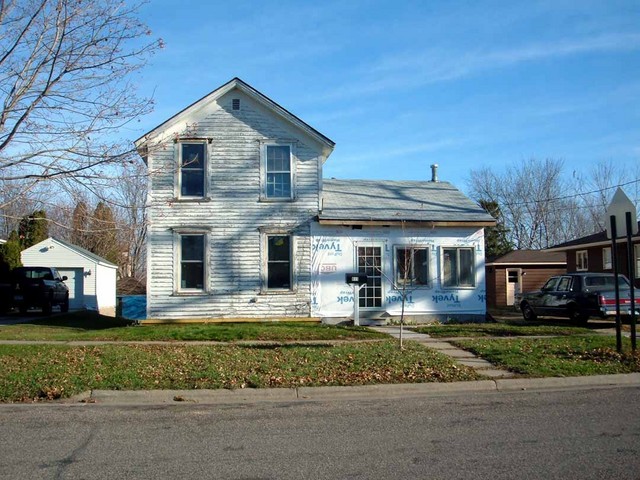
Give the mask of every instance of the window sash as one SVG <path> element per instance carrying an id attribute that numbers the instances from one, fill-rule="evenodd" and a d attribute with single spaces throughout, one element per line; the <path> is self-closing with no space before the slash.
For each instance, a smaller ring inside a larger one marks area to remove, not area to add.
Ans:
<path id="1" fill-rule="evenodd" d="M 292 286 L 291 256 L 291 237 L 287 235 L 269 235 L 267 238 L 267 265 L 266 286 L 268 290 L 291 290 Z"/>
<path id="2" fill-rule="evenodd" d="M 205 196 L 206 146 L 205 142 L 180 142 L 179 147 L 179 189 L 181 197 L 189 197 L 200 198 Z"/>
<path id="3" fill-rule="evenodd" d="M 606 247 L 602 249 L 603 266 L 603 270 L 610 269 L 612 269 L 612 254 L 611 247 Z"/>
<path id="4" fill-rule="evenodd" d="M 475 286 L 475 260 L 474 249 L 469 247 L 445 247 L 443 251 L 442 266 L 443 264 L 442 281 L 443 286 L 448 287 L 471 287 Z"/>
<path id="5" fill-rule="evenodd" d="M 576 270 L 579 271 L 584 271 L 588 270 L 588 253 L 585 249 L 581 251 L 577 251 L 576 254 Z"/>
<path id="6" fill-rule="evenodd" d="M 421 247 L 397 246 L 395 259 L 396 261 L 395 269 L 396 285 L 403 286 L 429 286 L 429 248 Z"/>
<path id="7" fill-rule="evenodd" d="M 265 145 L 265 194 L 266 198 L 274 199 L 283 198 L 291 198 L 292 194 L 292 158 L 290 145 Z"/>
<path id="8" fill-rule="evenodd" d="M 179 291 L 205 291 L 205 258 L 206 238 L 204 234 L 179 234 L 179 261 L 180 267 L 179 276 Z"/>

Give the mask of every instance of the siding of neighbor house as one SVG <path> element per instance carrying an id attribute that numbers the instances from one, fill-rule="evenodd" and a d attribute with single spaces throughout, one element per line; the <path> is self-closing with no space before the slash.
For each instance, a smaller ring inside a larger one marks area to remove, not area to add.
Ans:
<path id="1" fill-rule="evenodd" d="M 551 276 L 558 275 L 566 273 L 567 268 L 558 266 L 550 268 L 544 265 L 516 265 L 506 266 L 502 265 L 487 268 L 487 305 L 492 307 L 497 306 L 507 306 L 507 269 L 516 269 L 520 268 L 522 272 L 521 281 L 521 291 L 534 291 L 540 289 Z"/>
<path id="2" fill-rule="evenodd" d="M 567 270 L 572 272 L 577 270 L 577 252 L 586 250 L 588 259 L 588 270 L 594 272 L 608 272 L 613 273 L 613 268 L 604 268 L 603 255 L 603 249 L 612 247 L 610 242 L 606 244 L 601 244 L 594 246 L 574 246 L 566 250 L 567 264 Z M 619 272 L 629 278 L 627 247 L 626 243 L 617 243 L 617 252 Z M 635 266 L 635 283 L 636 287 L 640 288 L 640 273 Z M 633 245 L 640 245 L 640 241 L 637 238 L 632 241 Z M 639 265 L 640 261 L 634 257 L 635 264 Z"/>
<path id="3" fill-rule="evenodd" d="M 147 163 L 150 174 L 148 252 L 148 319 L 225 317 L 310 316 L 310 223 L 318 211 L 323 147 L 318 141 L 279 117 L 239 90 L 234 89 L 177 122 L 169 123 L 165 130 L 155 132 L 155 137 L 148 139 Z M 205 276 L 207 294 L 197 295 L 176 295 L 175 274 L 177 268 L 175 231 L 194 228 L 206 231 L 208 276 Z M 261 141 L 289 142 L 293 145 L 295 202 L 261 202 L 260 155 Z M 205 200 L 179 200 L 175 192 L 176 173 L 175 139 L 208 139 L 208 158 L 205 174 L 208 192 Z M 294 287 L 293 292 L 261 293 L 264 258 L 262 233 L 266 231 L 290 232 L 295 236 L 293 256 Z M 240 110 L 232 110 L 232 99 L 240 99 Z"/>

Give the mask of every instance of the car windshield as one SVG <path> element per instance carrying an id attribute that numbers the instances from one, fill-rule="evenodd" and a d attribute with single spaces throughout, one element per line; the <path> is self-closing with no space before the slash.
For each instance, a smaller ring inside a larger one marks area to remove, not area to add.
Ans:
<path id="1" fill-rule="evenodd" d="M 587 276 L 583 279 L 586 287 L 600 287 L 615 288 L 615 276 L 601 275 L 596 276 Z M 618 286 L 624 288 L 628 288 L 629 286 L 628 280 L 623 276 L 618 276 Z"/>

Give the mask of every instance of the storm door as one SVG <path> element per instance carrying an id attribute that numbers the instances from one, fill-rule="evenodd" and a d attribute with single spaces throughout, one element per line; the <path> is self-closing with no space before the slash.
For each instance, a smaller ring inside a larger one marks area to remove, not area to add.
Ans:
<path id="1" fill-rule="evenodd" d="M 359 293 L 359 308 L 381 308 L 382 304 L 382 248 L 379 246 L 359 246 L 357 249 L 357 261 L 358 273 L 364 273 L 368 277 L 366 286 L 361 289 Z"/>

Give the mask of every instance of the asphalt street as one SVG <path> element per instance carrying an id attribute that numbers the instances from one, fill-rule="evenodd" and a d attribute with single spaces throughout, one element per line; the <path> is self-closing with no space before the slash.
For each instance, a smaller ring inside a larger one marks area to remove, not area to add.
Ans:
<path id="1" fill-rule="evenodd" d="M 639 386 L 622 386 L 538 391 L 505 391 L 387 397 L 368 394 L 340 399 L 249 402 L 230 404 L 116 405 L 98 404 L 0 405 L 0 479 L 191 478 L 258 479 L 374 479 L 378 478 L 427 479 L 636 479 L 640 478 L 640 421 L 638 417 Z"/>

